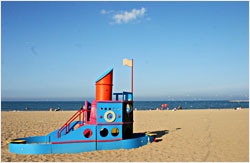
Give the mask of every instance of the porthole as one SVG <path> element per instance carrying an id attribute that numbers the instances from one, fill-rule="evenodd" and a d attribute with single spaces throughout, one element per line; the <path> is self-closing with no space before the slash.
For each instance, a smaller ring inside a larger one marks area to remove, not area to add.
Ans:
<path id="1" fill-rule="evenodd" d="M 103 137 L 106 137 L 108 134 L 108 129 L 104 128 L 103 127 L 100 131 L 100 135 Z"/>
<path id="2" fill-rule="evenodd" d="M 127 104 L 126 106 L 126 110 L 127 114 L 130 114 L 131 113 L 133 109 L 132 110 L 132 105 L 131 104 Z"/>
<path id="3" fill-rule="evenodd" d="M 86 129 L 83 134 L 86 138 L 90 138 L 92 135 L 92 130 L 88 129 Z"/>
<path id="4" fill-rule="evenodd" d="M 119 133 L 119 129 L 117 128 L 113 128 L 111 131 L 112 136 L 117 136 Z"/>

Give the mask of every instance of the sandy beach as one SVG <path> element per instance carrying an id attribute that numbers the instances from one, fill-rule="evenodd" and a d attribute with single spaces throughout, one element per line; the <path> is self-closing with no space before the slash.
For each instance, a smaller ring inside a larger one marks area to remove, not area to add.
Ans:
<path id="1" fill-rule="evenodd" d="M 231 109 L 215 110 L 193 110 L 169 111 L 134 111 L 134 132 L 142 132 L 149 131 L 158 133 L 157 142 L 152 143 L 136 149 L 124 150 L 126 149 L 114 150 L 98 151 L 74 154 L 60 154 L 38 155 L 21 155 L 10 153 L 6 141 L 11 139 L 25 137 L 46 135 L 60 127 L 63 124 L 76 112 L 72 111 L 61 111 L 57 112 L 39 111 L 12 112 L 1 112 L 1 162 L 17 162 L 37 161 L 44 162 L 44 161 L 57 162 L 120 162 L 178 162 L 182 161 L 187 162 L 195 161 L 204 162 L 249 162 L 249 109 L 245 109 L 237 111 Z"/>

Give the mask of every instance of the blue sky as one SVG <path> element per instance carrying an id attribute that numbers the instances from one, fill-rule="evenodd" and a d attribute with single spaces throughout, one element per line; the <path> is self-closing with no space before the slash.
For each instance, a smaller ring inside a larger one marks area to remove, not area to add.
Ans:
<path id="1" fill-rule="evenodd" d="M 248 99 L 249 95 L 249 6 L 248 2 L 1 2 L 2 15 L 1 22 L 2 33 L 1 58 L 1 92 L 2 100 L 78 100 L 93 99 L 95 95 L 95 80 L 109 69 L 114 68 L 113 92 L 130 91 L 131 81 L 131 68 L 122 65 L 122 58 L 134 59 L 134 100 L 201 100 Z"/>

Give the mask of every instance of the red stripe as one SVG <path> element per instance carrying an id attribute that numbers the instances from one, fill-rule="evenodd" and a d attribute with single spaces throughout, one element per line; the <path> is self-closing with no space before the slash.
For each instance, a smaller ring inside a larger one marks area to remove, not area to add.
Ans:
<path id="1" fill-rule="evenodd" d="M 98 100 L 97 102 L 102 103 L 122 103 L 124 101 L 102 101 Z"/>
<path id="2" fill-rule="evenodd" d="M 105 142 L 116 141 L 123 140 L 122 137 L 121 139 L 117 139 L 107 140 L 89 140 L 75 141 L 65 141 L 55 142 L 51 142 L 51 144 L 56 144 L 71 143 L 75 143 L 90 142 L 97 142 L 95 141 L 100 142 Z"/>
<path id="3" fill-rule="evenodd" d="M 116 141 L 123 140 L 122 137 L 121 139 L 117 139 L 107 140 L 97 140 L 97 142 L 105 142 Z"/>
<path id="4" fill-rule="evenodd" d="M 104 101 L 99 100 L 96 102 L 101 103 L 133 103 L 133 101 L 108 101 L 110 100 Z"/>
<path id="5" fill-rule="evenodd" d="M 80 141 L 65 141 L 55 142 L 51 142 L 51 144 L 55 144 L 68 143 L 75 143 L 88 142 L 94 142 L 97 140 L 82 140 Z"/>
<path id="6" fill-rule="evenodd" d="M 123 122 L 121 123 L 97 123 L 97 125 L 116 125 L 129 124 L 134 123 L 132 122 Z"/>

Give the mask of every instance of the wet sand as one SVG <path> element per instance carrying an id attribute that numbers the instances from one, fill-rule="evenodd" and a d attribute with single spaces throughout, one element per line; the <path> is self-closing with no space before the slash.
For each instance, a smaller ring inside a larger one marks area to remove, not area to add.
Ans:
<path id="1" fill-rule="evenodd" d="M 55 162 L 140 162 L 188 162 L 192 161 L 207 162 L 249 162 L 249 109 L 245 109 L 237 111 L 230 109 L 217 109 L 215 110 L 191 110 L 169 111 L 134 111 L 134 132 L 142 132 L 149 131 L 158 133 L 157 142 L 152 143 L 136 149 L 124 150 L 126 149 L 88 152 L 75 154 L 59 154 L 37 155 L 22 155 L 10 153 L 6 141 L 11 139 L 34 136 L 41 136 L 46 135 L 60 127 L 76 112 L 72 111 L 61 111 L 57 112 L 41 111 L 9 112 L 1 111 L 1 161 L 8 162 L 24 162 L 37 161 L 42 162 L 46 161 Z"/>

